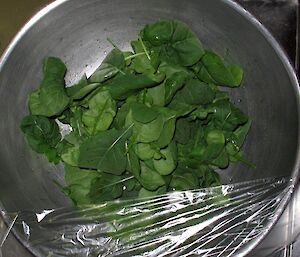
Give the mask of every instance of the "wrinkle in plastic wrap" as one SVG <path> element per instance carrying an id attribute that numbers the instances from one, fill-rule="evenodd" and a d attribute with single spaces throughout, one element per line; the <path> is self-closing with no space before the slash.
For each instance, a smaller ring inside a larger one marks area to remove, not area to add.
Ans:
<path id="1" fill-rule="evenodd" d="M 2 212 L 0 208 L 0 257 L 4 257 L 4 255 L 2 253 L 2 249 L 6 240 L 14 225 L 18 217 L 18 214 L 16 213 L 7 213 L 3 211 Z M 9 221 L 8 227 L 5 223 L 3 219 Z"/>
<path id="2" fill-rule="evenodd" d="M 44 210 L 40 212 L 19 212 L 14 224 L 15 231 L 22 231 L 22 239 L 41 256 L 173 256 L 223 256 L 235 256 L 243 253 L 248 246 L 267 231 L 268 227 L 276 217 L 278 208 L 282 208 L 282 204 L 289 195 L 293 187 L 290 179 L 264 179 L 217 187 L 197 190 L 172 192 L 164 195 L 142 199 L 122 200 L 104 203 L 100 205 L 87 206 L 78 208 L 68 208 Z"/>

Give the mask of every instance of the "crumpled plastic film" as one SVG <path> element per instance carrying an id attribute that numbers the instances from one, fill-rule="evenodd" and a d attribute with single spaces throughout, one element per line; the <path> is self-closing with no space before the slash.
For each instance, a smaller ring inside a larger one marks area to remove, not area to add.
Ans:
<path id="1" fill-rule="evenodd" d="M 264 240 L 262 245 L 261 243 L 255 250 L 251 256 L 260 256 L 269 257 L 277 256 L 296 257 L 300 256 L 300 189 L 298 185 L 295 191 L 292 196 L 287 207 L 273 229 L 270 232 Z"/>
<path id="2" fill-rule="evenodd" d="M 235 256 L 243 253 L 248 246 L 267 231 L 269 225 L 276 217 L 278 209 L 282 208 L 293 187 L 291 181 L 284 179 L 265 179 L 205 189 L 173 192 L 159 196 L 149 198 L 114 201 L 92 206 L 82 206 L 78 208 L 49 209 L 38 212 L 19 212 L 14 228 L 26 245 L 35 251 L 38 256 L 178 256 Z"/>

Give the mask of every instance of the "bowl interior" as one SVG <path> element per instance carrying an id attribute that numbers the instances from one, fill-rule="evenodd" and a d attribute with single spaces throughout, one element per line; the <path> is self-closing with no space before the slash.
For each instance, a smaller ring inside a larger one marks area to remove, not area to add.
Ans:
<path id="1" fill-rule="evenodd" d="M 129 41 L 135 37 L 144 24 L 161 19 L 178 19 L 188 24 L 199 36 L 206 48 L 211 48 L 227 60 L 240 64 L 245 70 L 244 82 L 239 89 L 230 90 L 232 98 L 249 116 L 254 122 L 244 147 L 246 157 L 257 165 L 256 170 L 240 164 L 232 165 L 226 170 L 219 171 L 224 183 L 236 182 L 268 177 L 292 176 L 297 156 L 298 138 L 298 95 L 297 86 L 291 70 L 271 41 L 231 3 L 226 1 L 196 0 L 183 1 L 177 0 L 100 0 L 73 0 L 62 2 L 43 15 L 26 30 L 15 44 L 4 62 L 0 71 L 0 132 L 2 143 L 0 150 L 0 200 L 7 211 L 26 210 L 60 207 L 72 204 L 53 182 L 63 183 L 63 170 L 61 166 L 50 165 L 43 157 L 32 152 L 27 145 L 19 128 L 20 121 L 27 113 L 27 95 L 38 86 L 42 76 L 42 60 L 48 56 L 56 56 L 62 58 L 69 70 L 66 79 L 67 85 L 77 81 L 84 73 L 91 74 L 112 47 L 106 38 L 110 38 L 122 49 L 130 49 Z"/>

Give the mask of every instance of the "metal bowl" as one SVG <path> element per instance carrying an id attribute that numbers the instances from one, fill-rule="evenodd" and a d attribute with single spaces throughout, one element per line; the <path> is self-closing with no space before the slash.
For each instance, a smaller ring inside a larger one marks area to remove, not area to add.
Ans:
<path id="1" fill-rule="evenodd" d="M 290 176 L 295 182 L 298 177 L 299 164 L 299 91 L 297 79 L 290 63 L 278 44 L 266 29 L 250 14 L 234 2 L 222 0 L 191 0 L 185 1 L 173 0 L 60 0 L 48 6 L 31 19 L 19 33 L 8 48 L 0 61 L 0 133 L 1 137 L 0 158 L 1 167 L 0 178 L 0 201 L 4 209 L 9 211 L 53 208 L 72 204 L 53 182 L 53 179 L 63 184 L 63 171 L 61 166 L 50 165 L 43 157 L 32 152 L 26 144 L 19 128 L 20 120 L 27 114 L 27 95 L 38 86 L 42 76 L 42 60 L 48 56 L 57 56 L 63 59 L 69 69 L 66 79 L 67 84 L 77 81 L 83 73 L 90 74 L 102 60 L 111 47 L 106 38 L 110 38 L 122 49 L 129 49 L 129 40 L 135 37 L 144 24 L 164 18 L 181 20 L 189 25 L 199 36 L 206 48 L 211 48 L 226 59 L 240 64 L 245 69 L 245 77 L 242 87 L 232 91 L 232 97 L 236 102 L 253 120 L 253 125 L 244 147 L 247 158 L 256 164 L 257 168 L 253 170 L 242 165 L 231 165 L 229 169 L 221 172 L 223 182 L 228 183 L 270 177 Z M 262 238 L 259 238 L 252 246 L 256 245 Z M 269 225 L 277 222 L 273 219 Z"/>

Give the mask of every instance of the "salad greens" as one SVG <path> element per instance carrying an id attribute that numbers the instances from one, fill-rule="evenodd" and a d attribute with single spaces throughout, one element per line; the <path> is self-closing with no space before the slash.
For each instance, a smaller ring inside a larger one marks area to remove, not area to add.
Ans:
<path id="1" fill-rule="evenodd" d="M 91 204 L 114 199 L 138 196 L 143 197 L 157 195 L 173 190 L 187 190 L 220 185 L 220 179 L 216 169 L 226 169 L 230 163 L 238 161 L 249 164 L 244 158 L 241 148 L 252 123 L 246 115 L 231 102 L 227 92 L 220 90 L 225 86 L 233 88 L 240 86 L 244 73 L 240 66 L 225 63 L 217 54 L 205 49 L 195 34 L 181 21 L 167 20 L 146 25 L 137 38 L 131 42 L 132 51 L 122 51 L 116 47 L 109 53 L 102 63 L 88 79 L 85 75 L 76 85 L 65 87 L 64 77 L 67 69 L 59 58 L 50 57 L 45 60 L 43 70 L 44 76 L 39 88 L 29 95 L 29 108 L 30 114 L 23 119 L 21 127 L 27 141 L 33 150 L 46 156 L 50 162 L 56 163 L 63 162 L 65 169 L 65 181 L 67 185 L 64 190 L 76 204 Z M 59 124 L 69 125 L 71 132 L 62 136 Z"/>

